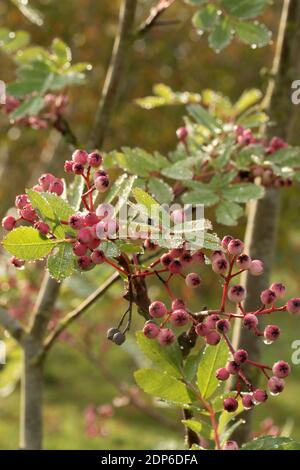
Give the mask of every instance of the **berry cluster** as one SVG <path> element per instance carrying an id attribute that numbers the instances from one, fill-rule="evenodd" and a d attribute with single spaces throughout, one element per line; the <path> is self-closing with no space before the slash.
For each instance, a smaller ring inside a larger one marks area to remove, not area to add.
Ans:
<path id="1" fill-rule="evenodd" d="M 248 352 L 242 349 L 238 350 L 234 349 L 227 335 L 231 327 L 231 321 L 235 318 L 242 319 L 243 327 L 251 331 L 257 336 L 261 336 L 266 344 L 271 344 L 280 337 L 280 328 L 275 325 L 267 325 L 262 332 L 259 327 L 259 318 L 263 315 L 267 315 L 276 312 L 289 312 L 293 314 L 300 314 L 300 298 L 292 298 L 284 306 L 278 306 L 277 302 L 285 296 L 285 286 L 280 283 L 273 283 L 270 288 L 263 291 L 260 297 L 261 304 L 255 312 L 246 312 L 242 304 L 246 297 L 246 292 L 243 286 L 231 283 L 234 278 L 247 270 L 254 276 L 262 275 L 264 269 L 263 264 L 260 260 L 253 260 L 244 252 L 244 243 L 230 236 L 225 236 L 221 243 L 223 250 L 213 252 L 211 256 L 211 266 L 213 271 L 221 277 L 223 284 L 222 299 L 218 310 L 208 310 L 197 313 L 193 313 L 188 310 L 184 300 L 174 298 L 169 290 L 172 301 L 172 309 L 168 310 L 165 304 L 159 300 L 152 302 L 149 308 L 149 314 L 151 319 L 146 322 L 143 330 L 146 337 L 150 339 L 156 338 L 162 346 L 170 345 L 177 339 L 172 327 L 184 327 L 189 323 L 199 337 L 203 338 L 208 345 L 214 346 L 224 339 L 228 347 L 231 357 L 226 367 L 217 370 L 216 377 L 221 381 L 226 381 L 231 376 L 235 376 L 237 383 L 237 396 L 224 399 L 224 409 L 233 413 L 238 407 L 238 397 L 241 397 L 245 409 L 250 409 L 256 404 L 263 403 L 268 397 L 266 390 L 255 389 L 245 375 L 243 367 L 249 365 L 260 369 L 267 379 L 268 389 L 273 396 L 282 392 L 285 385 L 284 380 L 290 373 L 290 365 L 284 361 L 278 361 L 271 367 L 251 361 Z M 159 262 L 172 272 L 170 267 L 173 262 L 174 250 L 161 257 Z M 186 278 L 187 284 L 192 287 L 200 285 L 200 277 L 196 274 L 189 274 Z M 228 301 L 237 305 L 238 313 L 225 311 Z M 204 263 L 204 256 L 201 251 L 191 256 L 190 263 L 196 259 Z M 247 392 L 242 391 L 242 385 L 246 388 Z M 195 277 L 197 282 L 189 282 Z M 268 375 L 270 370 L 273 375 Z M 179 255 L 176 250 L 175 256 Z"/>
<path id="2" fill-rule="evenodd" d="M 66 109 L 67 103 L 67 99 L 65 95 L 56 95 L 50 93 L 44 96 L 44 106 L 38 115 L 27 116 L 15 120 L 16 124 L 28 127 L 37 130 L 47 129 L 51 125 L 55 125 L 59 122 L 60 118 Z M 22 100 L 8 95 L 4 106 L 4 112 L 9 115 L 18 109 L 22 104 Z"/>

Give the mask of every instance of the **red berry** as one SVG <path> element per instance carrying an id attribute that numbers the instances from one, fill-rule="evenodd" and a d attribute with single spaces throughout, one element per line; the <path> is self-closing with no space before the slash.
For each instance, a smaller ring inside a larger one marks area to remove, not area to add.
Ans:
<path id="1" fill-rule="evenodd" d="M 81 228 L 78 232 L 77 236 L 77 240 L 81 243 L 83 244 L 87 244 L 91 242 L 93 239 L 93 237 L 91 232 L 89 228 Z"/>
<path id="2" fill-rule="evenodd" d="M 216 329 L 221 333 L 225 334 L 229 331 L 230 327 L 230 322 L 226 319 L 220 319 L 216 324 Z"/>
<path id="3" fill-rule="evenodd" d="M 275 376 L 273 377 L 271 377 L 268 381 L 268 387 L 272 395 L 277 395 L 283 391 L 285 386 L 285 384 L 284 380 Z"/>
<path id="4" fill-rule="evenodd" d="M 203 264 L 205 263 L 205 257 L 203 253 L 204 252 L 198 251 L 196 252 L 192 255 L 192 257 L 193 261 L 198 263 Z"/>
<path id="5" fill-rule="evenodd" d="M 91 254 L 91 258 L 94 264 L 102 264 L 105 260 L 105 255 L 103 251 L 101 250 L 96 250 Z"/>
<path id="6" fill-rule="evenodd" d="M 230 375 L 226 368 L 219 368 L 216 372 L 216 378 L 221 381 L 226 381 L 229 377 Z"/>
<path id="7" fill-rule="evenodd" d="M 84 225 L 90 227 L 97 224 L 99 221 L 99 219 L 95 212 L 88 212 L 84 217 Z"/>
<path id="8" fill-rule="evenodd" d="M 89 154 L 87 159 L 88 165 L 94 168 L 95 168 L 99 167 L 102 163 L 103 159 L 101 155 L 97 152 L 93 152 Z"/>
<path id="9" fill-rule="evenodd" d="M 42 221 L 41 221 L 34 223 L 34 226 L 41 234 L 46 235 L 50 232 L 50 228 L 48 224 Z"/>
<path id="10" fill-rule="evenodd" d="M 228 292 L 228 297 L 231 302 L 238 303 L 242 302 L 245 298 L 246 296 L 246 292 L 244 288 L 240 285 L 235 285 L 230 288 Z"/>
<path id="11" fill-rule="evenodd" d="M 11 216 L 7 216 L 2 219 L 2 227 L 7 231 L 12 231 L 16 224 L 16 220 L 15 217 Z"/>
<path id="12" fill-rule="evenodd" d="M 246 270 L 248 270 L 251 266 L 252 261 L 250 257 L 249 256 L 245 254 L 242 254 L 237 258 L 236 263 L 239 269 Z"/>
<path id="13" fill-rule="evenodd" d="M 225 443 L 223 446 L 223 450 L 228 451 L 235 451 L 239 450 L 239 447 L 237 442 L 232 440 L 230 440 L 226 442 Z"/>
<path id="14" fill-rule="evenodd" d="M 292 314 L 299 314 L 300 312 L 300 298 L 291 298 L 287 303 L 287 311 Z"/>
<path id="15" fill-rule="evenodd" d="M 144 335 L 149 339 L 153 339 L 157 337 L 160 331 L 160 328 L 154 323 L 150 321 L 149 321 L 145 323 L 143 330 Z"/>
<path id="16" fill-rule="evenodd" d="M 245 409 L 248 410 L 254 407 L 255 405 L 254 401 L 253 400 L 253 396 L 249 394 L 244 394 L 242 398 L 242 403 Z"/>
<path id="17" fill-rule="evenodd" d="M 285 295 L 286 290 L 285 286 L 281 283 L 273 283 L 270 288 L 275 294 L 278 299 L 284 297 Z"/>
<path id="18" fill-rule="evenodd" d="M 203 323 L 199 323 L 195 328 L 196 334 L 199 336 L 203 337 L 207 336 L 210 331 L 210 329 L 204 321 Z"/>
<path id="19" fill-rule="evenodd" d="M 265 390 L 258 389 L 254 391 L 253 395 L 254 401 L 258 403 L 262 403 L 266 401 L 268 398 L 268 396 Z"/>
<path id="20" fill-rule="evenodd" d="M 43 188 L 44 191 L 48 191 L 49 188 L 51 183 L 56 179 L 55 176 L 49 173 L 48 173 L 41 175 L 41 176 L 38 181 L 39 181 L 39 185 Z"/>
<path id="21" fill-rule="evenodd" d="M 167 309 L 164 303 L 160 301 L 155 301 L 151 303 L 149 307 L 149 315 L 152 317 L 156 318 L 160 318 L 167 314 Z"/>
<path id="22" fill-rule="evenodd" d="M 174 274 L 176 274 L 180 273 L 183 267 L 180 261 L 178 260 L 173 260 L 168 267 L 169 271 Z"/>
<path id="23" fill-rule="evenodd" d="M 84 165 L 80 163 L 73 163 L 73 167 L 72 167 L 74 174 L 78 175 L 82 175 L 84 172 Z"/>
<path id="24" fill-rule="evenodd" d="M 218 260 L 219 259 L 226 259 L 225 254 L 224 255 L 223 251 L 219 250 L 215 250 L 212 254 L 211 257 L 211 261 L 214 262 Z"/>
<path id="25" fill-rule="evenodd" d="M 50 184 L 49 188 L 49 192 L 51 193 L 55 193 L 57 196 L 61 196 L 63 194 L 64 190 L 64 185 L 61 179 L 56 179 Z"/>
<path id="26" fill-rule="evenodd" d="M 95 186 L 98 191 L 102 193 L 103 193 L 108 189 L 109 185 L 109 180 L 107 176 L 98 176 L 94 181 Z"/>
<path id="27" fill-rule="evenodd" d="M 185 310 L 186 306 L 186 304 L 184 300 L 180 299 L 174 299 L 172 302 L 172 311 L 176 310 L 180 310 L 181 309 Z"/>
<path id="28" fill-rule="evenodd" d="M 159 331 L 158 338 L 159 343 L 163 346 L 167 346 L 171 344 L 175 341 L 175 336 L 172 330 L 168 328 L 164 328 Z"/>
<path id="29" fill-rule="evenodd" d="M 290 375 L 291 371 L 291 369 L 290 365 L 286 362 L 282 360 L 277 362 L 273 365 L 273 366 L 272 370 L 275 377 L 276 376 L 278 378 L 285 378 Z"/>
<path id="30" fill-rule="evenodd" d="M 223 402 L 224 409 L 228 412 L 235 412 L 238 408 L 238 402 L 235 398 L 231 397 L 227 397 L 229 398 L 225 398 Z"/>
<path id="31" fill-rule="evenodd" d="M 256 316 L 257 315 L 252 314 L 248 313 L 250 314 L 246 314 L 243 320 L 243 325 L 247 328 L 251 330 L 256 328 L 258 324 L 258 320 Z"/>
<path id="32" fill-rule="evenodd" d="M 181 327 L 187 324 L 190 318 L 189 319 L 189 314 L 184 310 L 182 309 L 177 310 L 173 311 L 170 317 L 170 321 L 173 325 L 177 327 Z"/>
<path id="33" fill-rule="evenodd" d="M 10 259 L 10 263 L 17 268 L 20 268 L 24 266 L 25 262 L 25 261 L 14 256 L 11 258 Z"/>
<path id="34" fill-rule="evenodd" d="M 84 256 L 86 253 L 88 248 L 87 247 L 87 246 L 79 242 L 75 242 L 73 246 L 73 251 L 76 256 Z"/>
<path id="35" fill-rule="evenodd" d="M 83 165 L 85 165 L 87 162 L 88 158 L 88 154 L 87 152 L 83 150 L 78 149 L 73 152 L 72 157 L 73 162 Z"/>
<path id="36" fill-rule="evenodd" d="M 71 216 L 70 217 L 68 221 L 68 222 L 71 228 L 78 230 L 84 226 L 84 217 L 79 214 L 77 216 L 76 214 Z"/>
<path id="37" fill-rule="evenodd" d="M 234 360 L 238 365 L 242 364 L 246 362 L 248 358 L 248 354 L 246 350 L 242 349 L 240 349 L 235 352 L 233 356 Z"/>
<path id="38" fill-rule="evenodd" d="M 215 329 L 216 327 L 217 322 L 221 319 L 220 318 L 217 314 L 210 314 L 206 320 L 206 324 L 209 329 Z"/>
<path id="39" fill-rule="evenodd" d="M 191 254 L 187 252 L 183 253 L 180 257 L 180 261 L 184 267 L 185 266 L 186 266 L 192 263 L 193 262 L 193 258 Z"/>
<path id="40" fill-rule="evenodd" d="M 229 361 L 227 365 L 226 366 L 227 371 L 232 375 L 237 375 L 240 369 L 239 363 L 238 365 L 235 361 L 234 361 Z"/>
<path id="41" fill-rule="evenodd" d="M 207 344 L 213 346 L 217 345 L 221 340 L 221 336 L 216 331 L 212 331 L 208 333 L 205 338 Z"/>
<path id="42" fill-rule="evenodd" d="M 188 131 L 186 127 L 181 127 L 176 130 L 176 135 L 178 139 L 178 140 L 183 141 L 185 141 L 188 135 Z"/>
<path id="43" fill-rule="evenodd" d="M 26 194 L 23 194 L 16 196 L 15 202 L 15 206 L 19 209 L 21 209 L 25 207 L 30 202 L 28 196 Z"/>
<path id="44" fill-rule="evenodd" d="M 226 251 L 227 249 L 229 244 L 233 239 L 233 237 L 229 235 L 227 235 L 222 239 L 221 244 L 221 245 Z"/>
<path id="45" fill-rule="evenodd" d="M 279 338 L 280 334 L 280 329 L 278 326 L 274 325 L 268 325 L 264 330 L 264 337 L 267 342 L 271 343 L 275 341 Z"/>
<path id="46" fill-rule="evenodd" d="M 74 162 L 70 160 L 66 160 L 64 164 L 64 169 L 65 173 L 69 173 L 67 174 L 73 173 L 73 166 Z"/>
<path id="47" fill-rule="evenodd" d="M 79 267 L 83 270 L 85 270 L 89 269 L 92 265 L 93 264 L 90 256 L 85 255 L 78 258 L 77 262 Z"/>
<path id="48" fill-rule="evenodd" d="M 224 258 L 219 258 L 212 262 L 212 269 L 215 273 L 220 274 L 226 274 L 229 265 L 228 264 L 227 260 Z"/>
<path id="49" fill-rule="evenodd" d="M 36 220 L 37 216 L 37 215 L 34 209 L 31 204 L 27 204 L 24 208 L 19 211 L 21 217 L 25 220 L 31 223 L 32 223 Z"/>
<path id="50" fill-rule="evenodd" d="M 195 273 L 191 273 L 187 275 L 185 279 L 185 282 L 188 287 L 195 288 L 199 287 L 201 283 L 201 279 L 199 275 Z"/>
<path id="51" fill-rule="evenodd" d="M 265 305 L 269 305 L 274 303 L 276 299 L 276 295 L 271 289 L 267 289 L 263 291 L 260 296 L 261 302 Z"/>
<path id="52" fill-rule="evenodd" d="M 240 255 L 243 251 L 244 247 L 244 243 L 240 240 L 239 239 L 235 239 L 230 241 L 227 248 L 229 253 L 236 256 L 236 255 Z"/>

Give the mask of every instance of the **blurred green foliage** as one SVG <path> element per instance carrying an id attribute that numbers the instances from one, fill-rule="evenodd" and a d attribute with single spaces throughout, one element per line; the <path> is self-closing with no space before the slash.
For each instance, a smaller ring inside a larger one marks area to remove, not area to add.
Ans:
<path id="1" fill-rule="evenodd" d="M 255 51 L 235 42 L 221 54 L 217 55 L 207 47 L 206 41 L 191 27 L 190 8 L 182 2 L 176 2 L 164 17 L 180 21 L 172 26 L 154 28 L 149 34 L 136 40 L 121 90 L 117 107 L 105 147 L 107 151 L 125 146 L 166 153 L 175 146 L 175 131 L 181 124 L 184 110 L 181 106 L 145 111 L 137 106 L 133 100 L 151 94 L 153 84 L 160 82 L 166 83 L 176 90 L 199 93 L 206 88 L 213 88 L 236 100 L 245 88 L 258 88 L 265 90 L 267 76 L 263 72 L 272 63 L 273 49 L 269 46 Z M 63 449 L 129 449 L 167 448 L 182 445 L 182 432 L 169 429 L 131 406 L 116 407 L 114 417 L 105 423 L 106 432 L 103 436 L 89 437 L 85 434 L 84 411 L 89 404 L 102 405 L 121 395 L 105 377 L 97 361 L 104 363 L 118 381 L 133 384 L 133 371 L 143 364 L 133 339 L 122 350 L 108 345 L 105 336 L 106 328 L 113 326 L 124 310 L 126 303 L 120 295 L 120 285 L 116 284 L 102 301 L 95 305 L 80 323 L 72 327 L 70 340 L 56 346 L 46 365 L 45 400 L 45 447 Z M 85 0 L 66 0 L 33 0 L 29 3 L 39 11 L 44 21 L 43 26 L 28 21 L 12 2 L 0 0 L 0 26 L 15 30 L 22 29 L 30 33 L 34 43 L 48 48 L 54 37 L 59 37 L 71 46 L 74 62 L 90 62 L 93 66 L 86 86 L 70 91 L 68 118 L 80 141 L 85 142 L 92 123 L 96 104 L 103 82 L 116 28 L 118 2 Z M 17 188 L 33 182 L 42 169 L 47 168 L 55 147 L 59 145 L 57 160 L 54 164 L 58 176 L 62 176 L 62 162 L 70 155 L 67 146 L 59 143 L 57 132 L 37 131 L 10 126 L 6 117 L 0 114 L 0 165 L 1 185 L 0 190 L 1 214 L 12 205 Z M 300 294 L 300 232 L 298 186 L 284 192 L 273 279 L 287 283 L 289 295 Z M 300 368 L 295 365 L 286 392 L 279 397 L 273 398 L 262 408 L 258 407 L 255 412 L 255 429 L 259 430 L 259 421 L 269 414 L 280 427 L 293 428 L 292 436 L 300 440 L 300 412 L 297 397 Z M 65 285 L 58 306 L 61 315 L 73 308 L 107 277 L 111 271 L 100 267 L 84 276 L 72 277 L 72 282 Z M 16 448 L 18 444 L 18 430 L 19 388 L 17 382 L 14 394 L 0 396 L 0 449 Z M 282 328 L 282 338 L 278 343 L 265 349 L 265 361 L 273 362 L 279 358 L 290 360 L 292 342 L 299 338 L 298 319 L 287 316 L 277 321 Z M 214 303 L 216 287 L 208 269 L 202 291 L 189 293 L 191 309 Z M 17 290 L 12 289 L 6 278 L 13 279 L 12 271 L 7 272 L 2 259 L 1 278 L 1 302 L 18 303 Z M 31 285 L 38 287 L 42 272 L 30 266 L 17 275 L 22 286 L 30 280 Z M 0 54 L 1 80 L 14 80 L 14 66 L 7 56 Z M 272 9 L 268 9 L 263 19 L 270 29 L 276 31 L 281 3 L 277 1 Z M 137 21 L 143 21 L 154 1 L 140 0 Z M 233 231 L 236 236 L 243 236 L 245 224 L 245 217 Z M 158 413 L 178 419 L 177 412 L 159 407 Z M 159 286 L 153 283 L 148 294 L 153 298 L 159 294 Z M 178 296 L 183 295 L 186 287 L 177 285 Z M 142 320 L 137 317 L 133 328 L 140 328 Z M 221 235 L 226 233 L 216 225 L 215 230 Z M 211 218 L 210 209 L 205 216 Z"/>

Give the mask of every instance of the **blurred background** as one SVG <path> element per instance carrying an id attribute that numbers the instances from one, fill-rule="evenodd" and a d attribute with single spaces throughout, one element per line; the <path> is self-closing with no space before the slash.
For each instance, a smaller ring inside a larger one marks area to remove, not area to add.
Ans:
<path id="1" fill-rule="evenodd" d="M 115 284 L 103 300 L 97 303 L 79 322 L 66 332 L 49 356 L 45 369 L 45 449 L 149 449 L 182 447 L 183 432 L 177 411 L 167 409 L 142 394 L 134 384 L 133 373 L 143 362 L 132 336 L 121 349 L 108 343 L 105 337 L 106 328 L 114 325 L 126 308 L 121 284 Z M 145 111 L 133 104 L 136 98 L 151 94 L 153 84 L 163 82 L 175 90 L 199 92 L 206 88 L 212 88 L 236 99 L 244 89 L 255 87 L 265 90 L 266 78 L 264 71 L 271 65 L 274 50 L 271 46 L 254 51 L 235 42 L 221 54 L 216 54 L 207 47 L 207 38 L 198 36 L 191 26 L 191 8 L 178 0 L 167 13 L 164 19 L 179 20 L 172 26 L 155 28 L 135 43 L 105 146 L 105 150 L 117 149 L 121 146 L 139 146 L 149 151 L 158 150 L 164 154 L 175 147 L 175 131 L 181 125 L 184 108 L 176 107 Z M 108 64 L 117 24 L 119 1 L 95 0 L 32 0 L 31 4 L 40 11 L 44 19 L 43 26 L 34 25 L 25 18 L 10 0 L 0 0 L 0 26 L 11 30 L 24 29 L 30 33 L 34 43 L 48 47 L 54 37 L 59 37 L 71 46 L 75 63 L 85 61 L 93 65 L 84 87 L 70 89 L 67 117 L 80 141 L 85 143 L 93 121 L 95 109 Z M 38 131 L 10 125 L 6 116 L 0 113 L 0 209 L 2 217 L 13 204 L 15 195 L 35 182 L 40 172 L 50 168 L 63 177 L 63 162 L 69 155 L 69 150 L 55 130 Z M 294 186 L 283 193 L 281 215 L 273 278 L 287 284 L 289 296 L 300 295 L 300 252 L 299 187 Z M 258 433 L 265 427 L 271 432 L 287 432 L 300 441 L 300 409 L 298 401 L 300 366 L 294 365 L 285 393 L 269 400 L 265 407 L 256 407 L 253 432 Z M 8 364 L 0 369 L 0 449 L 12 449 L 18 447 L 20 352 L 12 341 L 8 351 Z M 12 314 L 24 322 L 30 312 L 42 277 L 43 266 L 28 265 L 23 272 L 7 268 L 5 255 L 1 254 L 1 305 L 8 305 Z M 100 267 L 85 275 L 76 277 L 65 283 L 53 318 L 53 322 L 73 308 L 111 274 L 108 268 Z M 279 359 L 291 360 L 293 341 L 300 339 L 299 318 L 287 317 L 280 319 L 280 314 L 276 320 L 282 328 L 282 338 L 276 345 L 263 347 L 264 361 L 272 363 Z M 188 292 L 191 308 L 213 304 L 217 292 L 214 280 L 208 269 L 201 292 Z M 7 82 L 14 78 L 14 66 L 8 57 L 0 52 L 0 79 Z M 275 6 L 267 11 L 264 20 L 276 35 L 281 3 L 275 1 Z M 137 24 L 146 18 L 154 1 L 139 0 Z M 244 237 L 245 218 L 232 230 L 236 236 Z M 163 296 L 158 284 L 150 286 L 149 297 Z M 134 329 L 141 328 L 142 319 L 136 317 Z M 176 291 L 179 297 L 186 294 L 181 284 Z M 220 236 L 226 233 L 223 227 L 215 227 Z M 268 416 L 273 422 L 261 423 Z"/>

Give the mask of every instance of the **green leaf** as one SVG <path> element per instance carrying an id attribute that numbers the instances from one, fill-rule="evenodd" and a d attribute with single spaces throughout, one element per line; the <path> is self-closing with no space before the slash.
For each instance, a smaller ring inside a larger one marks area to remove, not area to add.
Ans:
<path id="1" fill-rule="evenodd" d="M 250 107 L 257 103 L 257 102 L 261 100 L 263 95 L 261 91 L 257 89 L 248 89 L 250 90 L 245 90 L 243 93 L 234 105 L 234 111 L 236 115 L 238 115 L 245 111 Z"/>
<path id="2" fill-rule="evenodd" d="M 23 117 L 28 116 L 33 116 L 37 115 L 44 106 L 45 104 L 43 98 L 39 96 L 37 96 L 29 98 L 16 108 L 10 115 L 11 119 L 17 120 Z"/>
<path id="3" fill-rule="evenodd" d="M 55 235 L 60 238 L 64 238 L 65 234 L 65 227 L 62 226 L 56 214 L 51 206 L 45 197 L 40 193 L 31 189 L 26 190 L 26 192 L 29 197 L 30 201 L 32 205 L 37 211 L 42 219 L 49 225 Z"/>
<path id="4" fill-rule="evenodd" d="M 190 105 L 187 109 L 189 114 L 196 122 L 197 123 L 202 125 L 208 129 L 214 134 L 216 134 L 220 131 L 222 127 L 216 118 L 200 105 Z"/>
<path id="5" fill-rule="evenodd" d="M 233 171 L 223 172 L 225 173 L 217 172 L 216 174 L 211 180 L 209 184 L 210 187 L 214 190 L 219 191 L 224 189 L 225 188 L 235 179 L 237 175 L 237 171 L 235 170 L 231 170 Z"/>
<path id="6" fill-rule="evenodd" d="M 60 196 L 55 195 L 57 194 L 45 192 L 47 193 L 42 193 L 43 197 L 47 200 L 59 220 L 64 220 L 64 221 L 68 220 L 70 216 L 74 214 L 74 208 L 64 199 Z M 70 232 L 70 230 L 68 227 L 68 232 Z"/>
<path id="7" fill-rule="evenodd" d="M 118 196 L 119 192 L 122 191 L 123 186 L 126 182 L 128 178 L 128 176 L 126 173 L 122 173 L 124 174 L 120 175 L 111 187 L 107 193 L 106 197 L 105 198 L 105 203 L 110 204 L 112 203 L 114 199 Z"/>
<path id="8" fill-rule="evenodd" d="M 111 241 L 102 241 L 101 245 L 101 249 L 104 253 L 106 257 L 111 258 L 112 258 L 116 257 L 120 255 L 120 250 L 119 246 Z"/>
<path id="9" fill-rule="evenodd" d="M 227 11 L 230 15 L 235 16 L 241 19 L 247 19 L 254 18 L 260 15 L 265 9 L 269 3 L 269 0 L 221 0 L 221 4 Z"/>
<path id="10" fill-rule="evenodd" d="M 30 21 L 38 26 L 42 26 L 43 24 L 43 18 L 39 11 L 31 6 L 26 1 L 22 0 L 12 0 L 13 2 L 24 16 Z"/>
<path id="11" fill-rule="evenodd" d="M 219 196 L 216 194 L 214 189 L 207 184 L 198 183 L 193 186 L 194 187 L 193 191 L 184 193 L 181 199 L 186 204 L 203 204 L 207 207 L 213 206 L 219 202 Z"/>
<path id="12" fill-rule="evenodd" d="M 233 202 L 230 202 L 226 201 L 219 204 L 216 210 L 216 216 L 217 222 L 223 225 L 232 226 L 237 224 L 238 219 L 242 216 L 244 211 L 243 211 L 242 207 L 237 204 Z"/>
<path id="13" fill-rule="evenodd" d="M 149 192 L 153 195 L 158 202 L 162 204 L 165 203 L 169 203 L 173 200 L 174 196 L 172 188 L 166 183 L 162 180 L 158 178 L 151 178 L 148 183 L 148 188 Z"/>
<path id="14" fill-rule="evenodd" d="M 254 199 L 258 199 L 264 196 L 264 187 L 251 183 L 242 183 L 240 184 L 235 184 L 223 189 L 222 193 L 223 197 L 230 201 L 232 201 L 240 203 L 244 203 Z"/>
<path id="15" fill-rule="evenodd" d="M 16 52 L 20 49 L 26 46 L 27 46 L 30 41 L 30 34 L 25 31 L 9 32 L 9 33 L 5 38 L 4 34 L 5 34 L 7 30 L 2 30 L 3 32 L 1 36 L 3 37 L 0 39 L 0 47 L 8 54 L 12 54 Z"/>
<path id="16" fill-rule="evenodd" d="M 67 65 L 71 62 L 72 58 L 71 50 L 70 49 L 65 42 L 58 38 L 55 38 L 52 43 L 51 48 L 54 55 L 54 59 L 57 64 L 59 67 L 63 67 Z"/>
<path id="17" fill-rule="evenodd" d="M 58 281 L 60 282 L 66 278 L 72 275 L 74 271 L 74 265 L 75 257 L 73 253 L 73 248 L 71 243 L 62 243 L 56 248 L 57 252 L 51 254 L 48 258 L 47 265 L 50 275 Z"/>
<path id="18" fill-rule="evenodd" d="M 182 355 L 179 347 L 177 343 L 169 346 L 167 348 L 162 346 L 156 341 L 146 338 L 142 332 L 136 332 L 137 343 L 139 347 L 150 361 L 152 362 L 154 366 L 171 375 L 175 377 L 182 377 L 181 369 Z"/>
<path id="19" fill-rule="evenodd" d="M 170 226 L 170 219 L 169 215 L 157 201 L 151 196 L 140 188 L 133 188 L 132 192 L 138 204 L 144 208 L 145 208 L 146 213 L 150 218 L 154 220 L 157 225 L 161 224 L 168 227 Z"/>
<path id="20" fill-rule="evenodd" d="M 142 369 L 135 372 L 134 375 L 136 381 L 143 391 L 149 394 L 167 401 L 175 402 L 183 404 L 191 403 L 192 400 L 189 392 L 184 384 L 175 378 L 161 371 L 154 369 Z"/>
<path id="21" fill-rule="evenodd" d="M 52 250 L 60 241 L 58 240 L 52 240 L 42 236 L 37 230 L 31 227 L 20 227 L 15 229 L 7 234 L 2 243 L 5 249 L 11 254 L 21 259 L 26 260 L 35 260 L 43 258 L 49 254 Z"/>
<path id="22" fill-rule="evenodd" d="M 195 6 L 200 6 L 204 4 L 205 2 L 206 4 L 208 0 L 184 0 L 185 2 L 185 3 Z"/>
<path id="23" fill-rule="evenodd" d="M 117 186 L 118 189 L 119 187 L 118 194 L 118 200 L 114 208 L 114 215 L 116 216 L 124 205 L 126 204 L 131 193 L 132 189 L 137 177 L 135 175 L 133 176 L 129 176 L 122 184 Z"/>
<path id="24" fill-rule="evenodd" d="M 198 368 L 199 363 L 202 355 L 202 351 L 197 352 L 199 353 L 193 355 L 189 355 L 185 362 L 183 372 L 183 374 L 187 381 L 193 382 L 196 376 Z"/>
<path id="25" fill-rule="evenodd" d="M 287 437 L 277 437 L 265 436 L 254 440 L 247 443 L 242 446 L 241 450 L 300 450 L 300 444 L 292 439 Z"/>
<path id="26" fill-rule="evenodd" d="M 151 172 L 160 170 L 160 169 L 169 164 L 167 159 L 163 157 L 155 158 L 155 155 L 152 155 L 139 148 L 133 148 L 123 147 L 121 152 L 115 152 L 115 158 L 119 166 L 130 173 L 142 177 L 147 177 Z"/>
<path id="27" fill-rule="evenodd" d="M 220 250 L 220 241 L 219 237 L 215 234 L 210 234 L 212 233 L 205 232 L 204 238 L 203 247 L 204 248 L 214 251 L 216 250 Z"/>
<path id="28" fill-rule="evenodd" d="M 271 163 L 275 163 L 281 166 L 285 166 L 296 167 L 300 165 L 300 151 L 299 147 L 288 147 L 279 150 L 273 154 L 268 157 L 268 159 Z"/>
<path id="29" fill-rule="evenodd" d="M 235 27 L 236 29 L 236 33 L 240 40 L 245 43 L 251 45 L 252 48 L 263 47 L 270 43 L 272 34 L 265 25 L 257 23 L 238 22 Z"/>
<path id="30" fill-rule="evenodd" d="M 217 52 L 219 52 L 229 45 L 232 40 L 233 36 L 232 27 L 229 22 L 228 18 L 224 18 L 218 23 L 214 26 L 212 31 L 209 37 L 209 43 L 210 47 L 214 49 Z"/>
<path id="31" fill-rule="evenodd" d="M 189 157 L 179 161 L 165 168 L 161 171 L 162 175 L 168 178 L 179 180 L 192 180 L 194 173 L 193 167 L 199 163 L 202 157 L 200 156 L 198 157 Z"/>
<path id="32" fill-rule="evenodd" d="M 203 8 L 195 13 L 192 19 L 193 23 L 196 28 L 200 30 L 205 31 L 209 30 L 214 26 L 218 19 L 218 10 L 215 5 L 211 4 L 208 4 Z"/>
<path id="33" fill-rule="evenodd" d="M 253 163 L 254 159 L 258 159 L 257 158 L 261 160 L 265 153 L 265 148 L 261 145 L 251 145 L 244 147 L 237 155 L 235 159 L 235 161 L 238 169 L 248 169 L 251 164 Z"/>
<path id="34" fill-rule="evenodd" d="M 81 175 L 75 175 L 74 179 L 72 183 L 69 188 L 68 195 L 68 200 L 71 207 L 73 208 L 74 212 L 78 211 L 80 209 L 82 201 L 82 196 L 84 192 L 85 186 L 85 182 Z"/>
<path id="35" fill-rule="evenodd" d="M 193 419 L 189 419 L 185 420 L 180 421 L 187 427 L 193 431 L 197 433 L 200 433 L 202 429 L 202 423 Z"/>
<path id="36" fill-rule="evenodd" d="M 217 346 L 206 346 L 204 351 L 198 368 L 197 375 L 197 383 L 202 397 L 206 399 L 211 397 L 217 388 L 219 383 L 215 375 L 217 369 L 225 366 L 228 356 L 228 347 L 223 339 Z"/>
<path id="37" fill-rule="evenodd" d="M 144 250 L 142 246 L 136 243 L 132 243 L 124 242 L 121 241 L 117 243 L 119 249 L 122 253 L 133 254 L 131 253 L 138 254 L 143 254 L 144 252 Z"/>

